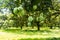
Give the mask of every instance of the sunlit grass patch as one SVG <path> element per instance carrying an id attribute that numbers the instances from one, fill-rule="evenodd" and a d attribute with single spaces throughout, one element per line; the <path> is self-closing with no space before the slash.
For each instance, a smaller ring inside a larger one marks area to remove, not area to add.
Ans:
<path id="1" fill-rule="evenodd" d="M 24 39 L 25 38 L 19 40 L 60 40 L 60 38 L 30 38 Z"/>
<path id="2" fill-rule="evenodd" d="M 50 30 L 46 31 L 48 30 L 39 30 L 41 31 L 35 30 L 26 30 L 14 29 L 6 29 L 4 30 L 0 30 L 0 39 L 6 39 L 17 40 L 15 39 L 20 40 L 56 40 L 54 39 L 59 40 L 60 40 L 60 30 L 59 29 L 57 30 L 58 29 L 53 30 L 55 29 Z"/>
<path id="3" fill-rule="evenodd" d="M 5 29 L 2 31 L 12 33 L 19 34 L 32 35 L 43 35 L 48 34 L 46 35 L 58 34 L 60 35 L 60 31 L 59 33 L 60 29 L 53 29 L 45 28 L 41 28 L 40 31 L 33 29 L 34 30 L 30 29 L 21 29 L 23 30 L 19 29 Z"/>

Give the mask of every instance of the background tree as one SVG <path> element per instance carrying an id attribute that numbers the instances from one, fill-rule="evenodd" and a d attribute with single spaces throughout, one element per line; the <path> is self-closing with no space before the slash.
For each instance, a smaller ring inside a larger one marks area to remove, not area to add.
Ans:
<path id="1" fill-rule="evenodd" d="M 12 18 L 10 18 L 15 21 L 15 23 L 14 26 L 18 27 L 18 26 L 21 26 L 21 29 L 22 29 L 22 26 L 26 25 L 26 26 L 32 26 L 33 29 L 34 26 L 37 26 L 37 29 L 40 30 L 40 27 L 44 26 L 46 24 L 47 26 L 51 28 L 51 30 L 55 22 L 56 22 L 55 18 L 58 16 L 59 17 L 55 12 L 59 10 L 60 6 L 59 6 L 59 3 L 56 3 L 57 1 L 56 0 L 6 0 L 4 2 L 3 5 L 2 5 L 3 7 L 2 8 L 5 8 L 5 7 L 8 8 L 11 12 L 13 14 Z M 52 22 L 53 20 L 54 19 L 54 22 Z M 54 18 L 51 17 L 54 16 Z M 5 3 L 5 4 L 4 4 Z M 58 4 L 58 5 L 57 5 Z M 57 5 L 57 6 L 56 5 Z M 56 6 L 56 7 L 55 7 Z M 57 12 L 58 13 L 58 12 Z M 16 25 L 15 25 L 16 24 Z M 53 24 L 53 25 L 52 24 Z"/>

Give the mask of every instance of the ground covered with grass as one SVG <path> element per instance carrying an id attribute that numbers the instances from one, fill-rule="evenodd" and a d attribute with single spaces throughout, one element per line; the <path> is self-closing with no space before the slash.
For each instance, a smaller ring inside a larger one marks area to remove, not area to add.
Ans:
<path id="1" fill-rule="evenodd" d="M 60 29 L 42 29 L 39 31 L 34 29 L 33 31 L 32 29 L 30 30 L 26 29 L 28 30 L 15 29 L 5 29 L 3 30 L 4 29 L 0 30 L 0 40 L 60 40 Z"/>

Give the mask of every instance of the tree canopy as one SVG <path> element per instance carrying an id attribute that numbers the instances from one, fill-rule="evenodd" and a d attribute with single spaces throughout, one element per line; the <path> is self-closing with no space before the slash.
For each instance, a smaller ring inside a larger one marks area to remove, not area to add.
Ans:
<path id="1" fill-rule="evenodd" d="M 55 18 L 58 17 L 59 17 L 60 11 L 59 12 L 60 8 L 60 5 L 59 7 L 60 3 L 58 3 L 58 0 L 3 0 L 5 1 L 1 0 L 0 5 L 0 9 L 3 8 L 8 8 L 11 12 L 13 15 L 10 19 L 14 20 L 15 24 L 14 25 L 16 24 L 16 26 L 21 26 L 22 29 L 22 26 L 26 25 L 27 26 L 37 26 L 39 31 L 39 27 L 41 27 L 45 25 L 50 27 L 52 28 L 52 26 L 54 26 L 55 21 L 56 22 Z M 54 22 L 51 21 L 55 20 L 54 21 Z M 55 6 L 56 6 L 56 7 L 55 8 Z M 54 16 L 54 17 L 53 18 L 53 16 Z M 47 25 L 47 24 L 48 24 L 49 25 Z M 52 25 L 52 24 L 53 24 L 54 25 Z"/>

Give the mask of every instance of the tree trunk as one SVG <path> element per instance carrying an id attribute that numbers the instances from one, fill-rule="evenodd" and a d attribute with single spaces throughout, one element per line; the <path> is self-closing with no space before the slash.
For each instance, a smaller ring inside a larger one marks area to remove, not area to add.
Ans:
<path id="1" fill-rule="evenodd" d="M 40 29 L 40 22 L 38 20 L 37 25 L 38 32 Z"/>
<path id="2" fill-rule="evenodd" d="M 21 25 L 21 29 L 22 31 L 22 27 Z"/>
<path id="3" fill-rule="evenodd" d="M 40 26 L 38 26 L 38 32 L 40 30 Z"/>
<path id="4" fill-rule="evenodd" d="M 50 25 L 50 29 L 53 29 L 52 25 L 51 27 Z"/>

